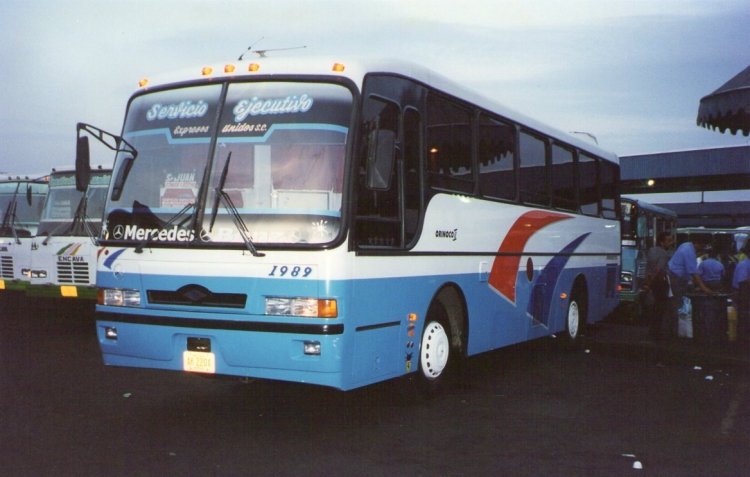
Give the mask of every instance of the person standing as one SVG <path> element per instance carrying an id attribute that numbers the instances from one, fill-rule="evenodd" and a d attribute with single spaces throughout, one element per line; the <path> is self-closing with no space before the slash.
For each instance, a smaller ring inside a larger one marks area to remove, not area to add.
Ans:
<path id="1" fill-rule="evenodd" d="M 737 310 L 737 337 L 738 343 L 742 346 L 746 346 L 750 345 L 750 259 L 746 256 L 735 268 L 732 283 L 732 300 Z M 750 246 L 745 246 L 746 254 Z"/>
<path id="2" fill-rule="evenodd" d="M 693 338 L 706 343 L 717 343 L 721 341 L 722 336 L 726 336 L 726 298 L 722 299 L 710 296 L 691 295 L 692 311 Z M 708 246 L 707 255 L 698 266 L 698 272 L 703 283 L 711 290 L 715 292 L 721 292 L 724 281 L 725 267 L 718 259 L 718 252 L 716 246 Z"/>
<path id="3" fill-rule="evenodd" d="M 667 232 L 662 232 L 657 235 L 657 244 L 648 250 L 647 254 L 645 290 L 651 295 L 648 308 L 650 327 L 650 334 L 653 340 L 657 341 L 661 340 L 665 319 L 669 316 L 670 304 L 669 298 L 670 288 L 667 274 L 668 270 L 669 250 L 673 242 L 673 236 Z"/>
<path id="4" fill-rule="evenodd" d="M 708 256 L 698 266 L 698 272 L 704 284 L 709 288 L 717 292 L 721 288 L 725 272 L 725 267 L 718 259 L 718 255 L 715 248 L 712 247 L 708 249 Z"/>
<path id="5" fill-rule="evenodd" d="M 676 332 L 677 324 L 678 311 L 683 304 L 683 299 L 687 293 L 691 280 L 695 287 L 699 289 L 708 295 L 713 295 L 712 290 L 705 285 L 702 280 L 698 271 L 698 267 L 697 256 L 707 244 L 706 238 L 700 235 L 693 235 L 688 242 L 681 243 L 668 263 L 668 275 L 673 296 L 670 299 L 671 303 L 668 326 L 671 334 Z"/>

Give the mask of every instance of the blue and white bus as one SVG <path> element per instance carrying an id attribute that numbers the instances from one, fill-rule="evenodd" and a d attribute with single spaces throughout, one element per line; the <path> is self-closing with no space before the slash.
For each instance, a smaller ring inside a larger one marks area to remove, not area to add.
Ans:
<path id="1" fill-rule="evenodd" d="M 622 221 L 621 229 L 622 237 L 622 249 L 620 283 L 620 296 L 623 313 L 637 319 L 641 317 L 644 305 L 641 301 L 644 282 L 646 278 L 647 256 L 649 250 L 657 244 L 657 236 L 662 233 L 670 233 L 674 239 L 677 234 L 677 214 L 672 210 L 632 198 L 621 197 Z"/>
<path id="2" fill-rule="evenodd" d="M 438 388 L 465 357 L 558 332 L 574 341 L 587 323 L 596 322 L 616 307 L 620 257 L 619 158 L 586 142 L 554 130 L 465 89 L 445 77 L 408 63 L 372 60 L 337 62 L 312 58 L 262 58 L 255 62 L 238 62 L 186 71 L 162 80 L 145 78 L 129 101 L 121 136 L 107 136 L 117 153 L 104 218 L 97 274 L 99 293 L 96 315 L 99 342 L 105 364 L 305 382 L 346 390 L 409 374 L 427 390 Z M 88 125 L 79 131 L 79 144 L 87 145 L 88 134 L 109 135 Z"/>
<path id="3" fill-rule="evenodd" d="M 82 191 L 77 187 L 74 167 L 60 167 L 53 169 L 49 176 L 49 192 L 45 202 L 37 232 L 31 248 L 30 280 L 25 294 L 30 297 L 49 297 L 78 298 L 92 301 L 96 299 L 95 277 L 98 248 L 96 242 L 100 233 L 103 211 L 112 169 L 98 166 L 91 171 L 89 184 Z"/>
<path id="4" fill-rule="evenodd" d="M 28 285 L 31 247 L 32 239 L 36 234 L 44 202 L 48 189 L 48 177 L 35 175 L 2 175 L 0 180 L 0 294 L 4 295 L 11 292 L 25 292 Z"/>

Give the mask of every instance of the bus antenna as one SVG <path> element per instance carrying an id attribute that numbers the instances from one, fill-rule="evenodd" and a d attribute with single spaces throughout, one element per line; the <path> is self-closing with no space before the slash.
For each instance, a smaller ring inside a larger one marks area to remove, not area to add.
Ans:
<path id="1" fill-rule="evenodd" d="M 593 140 L 597 145 L 599 144 L 597 138 L 594 134 L 584 131 L 570 131 L 570 134 L 577 134 L 586 136 Z"/>
<path id="2" fill-rule="evenodd" d="M 264 58 L 267 57 L 267 53 L 273 51 L 278 51 L 298 49 L 302 49 L 306 48 L 306 45 L 293 47 L 281 48 L 265 49 L 261 49 L 253 50 L 254 46 L 264 39 L 264 37 L 261 37 L 253 43 L 239 56 L 237 61 L 242 61 L 244 57 L 248 52 L 252 52 L 258 55 L 258 57 Z"/>
<path id="3" fill-rule="evenodd" d="M 251 51 L 254 46 L 258 43 L 264 39 L 264 37 L 260 37 L 259 39 L 254 42 L 249 46 L 247 48 L 243 53 L 239 56 L 237 61 L 242 61 L 244 56 L 247 52 Z"/>
<path id="4" fill-rule="evenodd" d="M 262 58 L 267 57 L 266 53 L 268 52 L 275 51 L 292 50 L 297 49 L 302 49 L 306 48 L 306 44 L 302 46 L 291 47 L 281 48 L 267 49 L 259 50 L 255 50 L 254 53 L 258 55 L 258 56 Z"/>

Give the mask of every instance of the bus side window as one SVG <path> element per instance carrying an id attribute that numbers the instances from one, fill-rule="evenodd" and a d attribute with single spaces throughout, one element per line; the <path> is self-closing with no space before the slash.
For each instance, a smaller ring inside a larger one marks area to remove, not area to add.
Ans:
<path id="1" fill-rule="evenodd" d="M 436 94 L 430 94 L 427 99 L 426 128 L 426 156 L 428 160 L 427 168 L 429 185 L 434 189 L 468 193 L 473 192 L 474 188 L 471 147 L 472 143 L 471 122 L 471 114 L 469 110 Z"/>
<path id="2" fill-rule="evenodd" d="M 575 168 L 573 152 L 554 143 L 552 149 L 552 182 L 552 205 L 557 208 L 574 211 L 578 211 L 578 202 L 577 189 L 575 183 Z"/>
<path id="3" fill-rule="evenodd" d="M 484 197 L 511 200 L 515 199 L 516 191 L 514 161 L 515 149 L 515 130 L 513 126 L 483 115 L 479 115 L 478 133 L 478 143 L 477 150 L 478 154 L 479 182 L 480 192 Z"/>
<path id="4" fill-rule="evenodd" d="M 394 103 L 375 96 L 370 96 L 365 101 L 363 106 L 362 143 L 359 155 L 358 190 L 356 210 L 356 241 L 358 246 L 381 247 L 397 247 L 401 245 L 401 229 L 398 178 L 396 171 L 398 162 L 398 151 L 397 142 L 393 145 L 396 158 L 389 170 L 378 170 L 382 180 L 379 186 L 385 185 L 385 188 L 369 188 L 368 179 L 372 173 L 368 169 L 373 166 L 370 162 L 373 158 L 371 152 L 376 145 L 370 143 L 381 135 L 377 131 L 386 131 L 398 140 L 399 126 L 399 107 Z M 386 173 L 390 177 L 383 177 Z"/>
<path id="5" fill-rule="evenodd" d="M 619 175 L 619 168 L 615 165 L 605 161 L 600 162 L 600 169 L 602 204 L 602 217 L 610 219 L 617 219 L 619 210 L 619 195 L 618 191 Z"/>
<path id="6" fill-rule="evenodd" d="M 599 216 L 599 200 L 598 177 L 598 161 L 594 158 L 581 153 L 578 160 L 580 209 L 583 214 L 594 216 Z"/>
<path id="7" fill-rule="evenodd" d="M 519 137 L 520 155 L 520 200 L 523 202 L 540 205 L 549 205 L 549 193 L 547 187 L 546 146 L 544 140 L 525 132 L 521 132 Z"/>
<path id="8" fill-rule="evenodd" d="M 404 132 L 403 143 L 404 178 L 403 192 L 404 196 L 404 244 L 409 244 L 415 237 L 419 227 L 422 198 L 422 188 L 420 175 L 421 133 L 422 123 L 420 114 L 416 109 L 408 108 L 404 111 L 403 120 L 403 128 Z"/>

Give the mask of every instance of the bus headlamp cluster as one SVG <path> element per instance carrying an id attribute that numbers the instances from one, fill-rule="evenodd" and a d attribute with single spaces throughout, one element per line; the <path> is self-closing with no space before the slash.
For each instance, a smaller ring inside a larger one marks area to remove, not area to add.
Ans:
<path id="1" fill-rule="evenodd" d="M 24 268 L 21 272 L 24 277 L 29 278 L 47 278 L 47 274 L 48 275 L 46 270 L 36 270 Z"/>
<path id="2" fill-rule="evenodd" d="M 631 272 L 621 272 L 620 277 L 620 285 L 621 289 L 625 290 L 629 290 L 632 289 L 633 283 L 633 276 Z"/>
<path id="3" fill-rule="evenodd" d="M 138 290 L 128 289 L 121 289 L 99 288 L 98 291 L 98 305 L 134 307 L 140 306 L 141 302 L 140 292 Z"/>
<path id="4" fill-rule="evenodd" d="M 265 314 L 277 316 L 295 316 L 321 318 L 336 318 L 338 314 L 337 311 L 337 303 L 335 299 L 325 299 L 294 297 L 266 297 L 265 302 Z"/>

